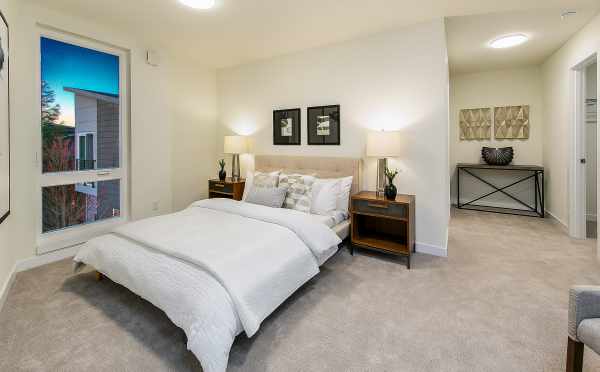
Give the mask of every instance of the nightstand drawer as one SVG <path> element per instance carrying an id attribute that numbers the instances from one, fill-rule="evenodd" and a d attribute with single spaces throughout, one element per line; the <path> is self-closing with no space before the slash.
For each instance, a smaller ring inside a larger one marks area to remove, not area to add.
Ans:
<path id="1" fill-rule="evenodd" d="M 233 184 L 224 182 L 214 181 L 210 180 L 212 181 L 209 181 L 209 190 L 212 191 L 227 193 L 233 193 Z"/>
<path id="2" fill-rule="evenodd" d="M 375 215 L 388 216 L 394 218 L 408 218 L 408 209 L 406 205 L 391 203 L 384 201 L 372 200 L 374 201 L 355 199 L 353 201 L 353 212 L 358 213 L 363 213 Z"/>

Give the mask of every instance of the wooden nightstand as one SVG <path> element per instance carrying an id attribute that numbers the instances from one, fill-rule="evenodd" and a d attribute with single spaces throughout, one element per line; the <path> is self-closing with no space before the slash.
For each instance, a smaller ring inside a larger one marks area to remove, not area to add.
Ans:
<path id="1" fill-rule="evenodd" d="M 398 195 L 395 200 L 388 200 L 381 196 L 377 196 L 375 192 L 361 192 L 352 196 L 351 203 L 351 222 L 352 226 L 351 237 L 351 252 L 354 253 L 354 246 L 407 257 L 407 268 L 410 269 L 411 256 L 415 248 L 415 195 Z"/>
<path id="2" fill-rule="evenodd" d="M 223 182 L 217 179 L 213 179 L 209 180 L 209 198 L 228 198 L 240 201 L 242 198 L 245 186 L 245 179 L 234 181 L 230 178 L 226 178 Z"/>

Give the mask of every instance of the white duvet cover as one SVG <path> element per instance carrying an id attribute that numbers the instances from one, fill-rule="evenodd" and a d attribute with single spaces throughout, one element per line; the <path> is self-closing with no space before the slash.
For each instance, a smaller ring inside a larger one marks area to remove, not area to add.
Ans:
<path id="1" fill-rule="evenodd" d="M 85 244 L 74 261 L 90 265 L 162 309 L 176 325 L 184 330 L 188 338 L 188 348 L 197 356 L 206 372 L 226 370 L 229 352 L 235 336 L 244 330 L 249 338 L 257 331 L 262 321 L 299 287 L 318 273 L 318 258 L 341 241 L 331 229 L 308 216 L 278 209 L 223 199 L 211 199 L 194 203 L 186 211 L 127 224 L 110 234 L 91 240 Z"/>

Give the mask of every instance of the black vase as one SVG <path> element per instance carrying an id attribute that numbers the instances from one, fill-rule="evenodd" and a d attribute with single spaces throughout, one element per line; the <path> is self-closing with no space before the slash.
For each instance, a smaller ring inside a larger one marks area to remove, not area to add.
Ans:
<path id="1" fill-rule="evenodd" d="M 500 148 L 496 148 L 482 147 L 482 157 L 487 164 L 490 165 L 505 166 L 511 163 L 513 159 L 514 155 L 514 149 L 511 147 Z"/>
<path id="2" fill-rule="evenodd" d="M 391 200 L 395 200 L 395 199 L 397 195 L 397 189 L 395 185 L 391 183 L 387 185 L 386 185 L 384 189 L 384 194 L 386 198 L 386 199 Z"/>
<path id="3" fill-rule="evenodd" d="M 220 170 L 219 173 L 219 177 L 220 181 L 224 181 L 226 179 L 227 173 L 225 170 Z"/>

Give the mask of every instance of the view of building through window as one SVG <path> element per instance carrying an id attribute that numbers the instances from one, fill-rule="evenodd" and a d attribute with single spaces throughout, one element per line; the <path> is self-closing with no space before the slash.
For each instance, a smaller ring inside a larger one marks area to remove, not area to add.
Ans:
<path id="1" fill-rule="evenodd" d="M 119 57 L 114 55 L 42 37 L 41 41 L 41 125 L 42 147 L 42 174 L 62 172 L 87 172 L 104 169 L 115 169 L 120 167 L 119 70 Z M 42 210 L 43 232 L 51 231 L 114 217 L 120 215 L 120 180 L 96 181 L 90 174 L 90 182 L 42 187 Z"/>

